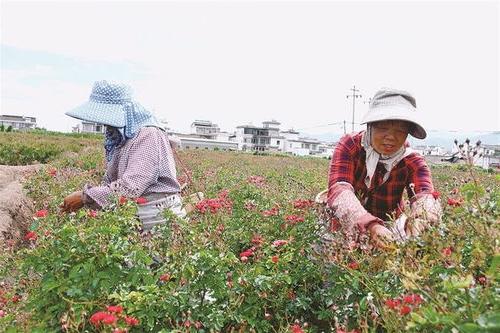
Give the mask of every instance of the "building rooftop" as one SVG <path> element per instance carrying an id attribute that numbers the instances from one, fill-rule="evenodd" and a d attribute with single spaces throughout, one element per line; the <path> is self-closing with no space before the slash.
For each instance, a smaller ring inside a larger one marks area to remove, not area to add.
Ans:
<path id="1" fill-rule="evenodd" d="M 193 125 L 198 126 L 205 126 L 214 127 L 218 127 L 218 125 L 210 121 L 206 120 L 196 120 L 192 123 L 192 127 Z"/>
<path id="2" fill-rule="evenodd" d="M 34 117 L 25 116 L 13 115 L 0 115 L 0 119 L 5 120 L 11 120 L 16 121 L 25 120 L 29 120 L 32 122 L 36 122 L 36 118 Z"/>

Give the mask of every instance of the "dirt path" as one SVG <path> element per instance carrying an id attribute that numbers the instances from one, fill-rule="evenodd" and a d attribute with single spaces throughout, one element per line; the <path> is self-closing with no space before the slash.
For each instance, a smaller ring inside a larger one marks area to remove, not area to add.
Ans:
<path id="1" fill-rule="evenodd" d="M 0 246 L 7 239 L 19 240 L 22 236 L 22 234 L 28 227 L 31 221 L 33 214 L 33 204 L 26 196 L 23 190 L 21 182 L 27 176 L 40 169 L 42 165 L 17 166 L 8 166 L 0 165 Z"/>

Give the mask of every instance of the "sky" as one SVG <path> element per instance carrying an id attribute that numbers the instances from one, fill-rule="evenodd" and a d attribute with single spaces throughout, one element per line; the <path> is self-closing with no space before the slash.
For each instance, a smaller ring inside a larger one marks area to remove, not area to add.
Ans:
<path id="1" fill-rule="evenodd" d="M 173 131 L 187 132 L 195 119 L 212 120 L 224 131 L 234 131 L 236 126 L 274 119 L 281 122 L 281 129 L 293 128 L 309 133 L 343 132 L 343 120 L 350 132 L 353 113 L 352 98 L 346 98 L 354 84 L 363 97 L 356 99 L 354 118 L 358 124 L 368 107 L 368 100 L 381 87 L 390 87 L 409 91 L 415 96 L 419 114 L 426 129 L 456 131 L 500 131 L 499 92 L 499 3 L 495 1 L 390 2 L 368 1 L 329 2 L 241 1 L 200 2 L 68 1 L 0 1 L 0 114 L 11 114 L 37 117 L 38 125 L 51 130 L 68 131 L 79 122 L 63 114 L 88 100 L 94 81 L 105 79 L 130 84 L 136 100 L 168 123 Z M 362 125 L 355 124 L 355 130 L 362 129 Z"/>

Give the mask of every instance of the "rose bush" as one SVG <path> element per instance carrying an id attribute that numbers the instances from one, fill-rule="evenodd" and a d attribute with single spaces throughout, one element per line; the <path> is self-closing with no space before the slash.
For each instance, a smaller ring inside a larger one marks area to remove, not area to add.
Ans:
<path id="1" fill-rule="evenodd" d="M 317 221 L 321 209 L 311 201 L 327 184 L 328 160 L 282 156 L 257 156 L 232 152 L 182 151 L 180 155 L 193 180 L 185 194 L 203 191 L 206 197 L 185 220 L 167 215 L 171 223 L 158 228 L 154 234 L 141 236 L 135 214 L 138 202 L 116 197 L 112 209 L 97 212 L 86 209 L 71 215 L 59 215 L 58 207 L 65 195 L 79 188 L 87 181 L 98 182 L 103 174 L 102 149 L 97 141 L 75 156 L 60 156 L 27 183 L 27 189 L 40 213 L 34 215 L 31 227 L 19 244 L 6 244 L 0 258 L 0 331 L 17 332 L 146 332 L 266 332 L 270 331 L 285 332 L 494 332 L 500 327 L 498 227 L 500 192 L 498 175 L 474 169 L 477 182 L 471 179 L 469 169 L 452 166 L 433 166 L 432 171 L 445 211 L 442 223 L 432 227 L 419 238 L 383 251 L 372 250 L 358 243 L 345 245 L 338 233 L 333 243 L 335 255 L 327 260 L 314 251 L 319 229 Z"/>

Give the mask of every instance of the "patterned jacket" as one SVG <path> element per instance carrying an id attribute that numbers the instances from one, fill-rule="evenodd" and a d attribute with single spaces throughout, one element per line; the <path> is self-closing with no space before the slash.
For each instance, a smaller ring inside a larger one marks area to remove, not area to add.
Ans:
<path id="1" fill-rule="evenodd" d="M 127 140 L 116 148 L 112 160 L 108 163 L 103 184 L 93 187 L 86 185 L 84 191 L 84 202 L 89 203 L 95 202 L 98 206 L 103 207 L 109 205 L 111 195 L 116 195 L 134 198 L 155 193 L 175 194 L 180 192 L 180 186 L 176 176 L 175 162 L 170 144 L 166 132 L 156 127 L 144 127 L 132 138 Z"/>

